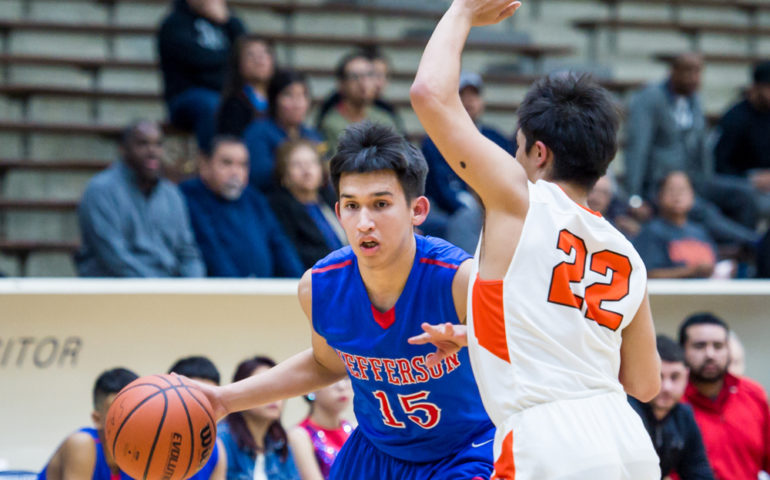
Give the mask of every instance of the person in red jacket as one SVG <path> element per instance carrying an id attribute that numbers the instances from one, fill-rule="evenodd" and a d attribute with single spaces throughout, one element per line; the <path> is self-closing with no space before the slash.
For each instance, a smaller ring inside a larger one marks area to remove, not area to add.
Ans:
<path id="1" fill-rule="evenodd" d="M 680 325 L 679 340 L 685 352 L 685 360 L 690 369 L 690 380 L 682 400 L 692 406 L 696 421 L 701 431 L 708 458 L 717 480 L 756 480 L 760 471 L 770 471 L 770 410 L 765 392 L 759 384 L 745 377 L 734 376 L 727 371 L 730 356 L 728 346 L 729 327 L 723 320 L 710 313 L 698 313 L 690 316 Z"/>

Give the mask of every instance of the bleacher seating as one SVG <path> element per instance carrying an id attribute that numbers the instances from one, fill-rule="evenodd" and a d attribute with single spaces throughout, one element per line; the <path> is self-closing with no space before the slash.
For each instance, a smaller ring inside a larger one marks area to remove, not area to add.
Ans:
<path id="1" fill-rule="evenodd" d="M 116 157 L 116 137 L 127 122 L 139 116 L 165 120 L 153 36 L 169 0 L 65 0 L 68 8 L 54 10 L 46 0 L 0 0 L 0 182 L 0 254 L 0 270 L 9 274 L 71 275 L 75 272 L 68 261 L 78 241 L 74 210 L 87 179 Z M 488 31 L 473 32 L 463 66 L 485 73 L 488 118 L 512 133 L 516 107 L 527 87 L 539 73 L 563 66 L 611 73 L 601 81 L 620 95 L 660 76 L 660 62 L 672 51 L 660 49 L 644 55 L 640 66 L 625 73 L 623 60 L 599 51 L 589 63 L 585 42 L 574 41 L 582 32 L 572 24 L 594 9 L 609 12 L 609 19 L 595 20 L 595 28 L 625 29 L 622 7 L 629 3 L 645 9 L 669 9 L 668 22 L 696 26 L 696 20 L 683 20 L 682 12 L 703 8 L 731 10 L 750 18 L 742 27 L 763 36 L 769 28 L 754 18 L 770 9 L 770 3 L 757 0 L 722 2 L 715 0 L 580 0 L 586 9 L 564 10 L 564 0 L 533 0 L 531 21 L 522 16 Z M 309 74 L 314 99 L 323 98 L 334 85 L 333 66 L 340 55 L 355 46 L 380 45 L 392 61 L 394 69 L 387 97 L 402 110 L 411 139 L 421 136 L 421 127 L 409 110 L 408 91 L 423 45 L 447 1 L 408 2 L 401 0 L 354 1 L 282 0 L 232 0 L 228 2 L 250 28 L 275 42 L 280 63 L 291 65 Z M 171 162 L 177 175 L 191 172 L 195 162 L 190 136 L 169 129 Z M 741 58 L 744 64 L 767 54 L 766 42 L 759 40 L 754 51 L 746 50 Z M 735 66 L 739 60 L 719 52 L 705 58 Z M 48 258 L 58 259 L 48 268 L 45 263 Z"/>

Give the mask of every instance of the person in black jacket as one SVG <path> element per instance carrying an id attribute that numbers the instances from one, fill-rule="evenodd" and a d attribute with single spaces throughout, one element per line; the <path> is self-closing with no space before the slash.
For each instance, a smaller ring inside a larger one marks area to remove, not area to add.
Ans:
<path id="1" fill-rule="evenodd" d="M 231 135 L 240 137 L 248 125 L 256 119 L 265 116 L 268 111 L 268 85 L 275 72 L 275 62 L 273 46 L 267 39 L 256 35 L 245 35 L 238 39 L 232 51 L 228 75 L 217 116 L 216 130 L 218 135 Z"/>
<path id="2" fill-rule="evenodd" d="M 215 118 L 225 78 L 230 50 L 236 39 L 246 31 L 242 22 L 231 14 L 224 0 L 174 0 L 172 12 L 163 20 L 158 36 L 158 47 L 164 83 L 164 96 L 171 122 L 177 127 L 195 132 L 200 147 L 207 151 L 215 130 Z"/>
<path id="3" fill-rule="evenodd" d="M 661 391 L 650 403 L 642 403 L 631 397 L 628 400 L 640 416 L 651 437 L 656 451 L 660 459 L 662 479 L 674 472 L 683 480 L 713 480 L 714 477 L 707 459 L 701 435 L 690 406 L 679 402 L 685 391 L 689 376 L 689 371 L 684 362 L 684 354 L 680 346 L 672 339 L 664 335 L 657 335 L 657 347 L 661 360 Z"/>
<path id="4" fill-rule="evenodd" d="M 275 175 L 280 186 L 269 193 L 268 200 L 279 222 L 296 249 L 306 269 L 310 268 L 319 260 L 347 243 L 345 235 L 332 208 L 336 199 L 331 190 L 322 188 L 324 181 L 324 170 L 317 149 L 317 145 L 306 139 L 288 140 L 279 147 L 276 153 Z"/>

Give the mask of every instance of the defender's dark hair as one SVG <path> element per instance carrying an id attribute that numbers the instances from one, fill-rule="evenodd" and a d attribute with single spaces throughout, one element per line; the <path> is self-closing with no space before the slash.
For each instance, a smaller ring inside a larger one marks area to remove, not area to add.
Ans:
<path id="1" fill-rule="evenodd" d="M 177 360 L 167 373 L 174 373 L 193 378 L 200 378 L 209 380 L 218 385 L 220 384 L 220 373 L 212 361 L 208 358 L 204 356 L 191 356 Z"/>
<path id="2" fill-rule="evenodd" d="M 244 418 L 242 412 L 236 412 L 228 415 L 225 420 L 228 424 L 231 433 L 239 447 L 250 452 L 255 456 L 259 449 L 256 442 L 247 426 Z M 265 356 L 255 356 L 241 362 L 237 367 L 233 377 L 234 382 L 250 377 L 256 368 L 264 366 L 272 368 L 277 364 L 273 359 Z M 278 448 L 282 461 L 286 461 L 289 453 L 287 435 L 279 419 L 273 422 L 268 428 L 266 438 L 272 441 Z"/>
<path id="3" fill-rule="evenodd" d="M 669 362 L 679 362 L 684 363 L 684 352 L 680 345 L 676 343 L 673 339 L 666 335 L 661 334 L 656 337 L 657 350 L 662 361 Z"/>
<path id="4" fill-rule="evenodd" d="M 424 194 L 428 166 L 422 153 L 391 127 L 367 121 L 363 121 L 347 127 L 340 137 L 336 153 L 330 162 L 330 171 L 333 184 L 339 198 L 339 184 L 342 173 L 363 173 L 386 170 L 391 170 L 395 173 L 408 201 Z"/>
<path id="5" fill-rule="evenodd" d="M 530 88 L 518 110 L 518 126 L 526 140 L 526 151 L 530 150 L 537 140 L 542 142 L 554 153 L 552 179 L 574 182 L 589 190 L 606 171 L 617 150 L 617 133 L 619 125 L 618 109 L 609 92 L 594 81 L 589 74 L 569 72 L 542 77 Z"/>
<path id="6" fill-rule="evenodd" d="M 346 68 L 350 62 L 356 59 L 361 58 L 371 61 L 370 55 L 364 50 L 359 49 L 348 53 L 340 59 L 335 68 L 335 78 L 339 81 L 343 81 L 345 78 Z"/>
<path id="7" fill-rule="evenodd" d="M 108 395 L 117 393 L 127 385 L 138 378 L 137 374 L 125 368 L 119 367 L 105 371 L 98 376 L 93 388 L 93 403 L 94 409 L 98 410 Z"/>
<path id="8" fill-rule="evenodd" d="M 283 69 L 275 72 L 268 85 L 267 91 L 268 105 L 268 116 L 275 121 L 277 112 L 277 99 L 282 92 L 290 85 L 296 83 L 300 83 L 304 85 L 308 97 L 310 97 L 310 90 L 307 78 L 304 74 L 295 70 Z"/>
<path id="9" fill-rule="evenodd" d="M 679 337 L 679 343 L 682 347 L 686 344 L 687 338 L 687 330 L 690 326 L 697 325 L 717 325 L 725 329 L 726 333 L 729 333 L 729 327 L 724 321 L 715 315 L 709 312 L 700 312 L 691 315 L 684 320 L 680 326 L 678 335 Z"/>

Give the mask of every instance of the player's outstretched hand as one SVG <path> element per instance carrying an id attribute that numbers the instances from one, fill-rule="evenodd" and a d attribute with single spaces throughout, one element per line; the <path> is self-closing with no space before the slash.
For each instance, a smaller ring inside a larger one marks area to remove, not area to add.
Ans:
<path id="1" fill-rule="evenodd" d="M 221 398 L 221 393 L 222 387 L 218 386 L 215 386 L 185 377 L 192 382 L 204 393 L 212 407 L 214 419 L 218 422 L 220 420 L 229 413 Z"/>
<path id="2" fill-rule="evenodd" d="M 440 325 L 432 325 L 425 322 L 420 325 L 425 333 L 412 337 L 407 340 L 409 344 L 420 345 L 430 343 L 436 346 L 437 350 L 435 354 L 428 355 L 426 361 L 428 368 L 437 365 L 441 360 L 458 352 L 463 346 L 467 346 L 467 327 L 464 325 L 456 325 L 448 322 Z"/>
<path id="3" fill-rule="evenodd" d="M 521 1 L 501 0 L 455 0 L 455 4 L 467 11 L 471 12 L 471 21 L 473 26 L 483 26 L 497 23 L 513 15 L 521 5 Z"/>

